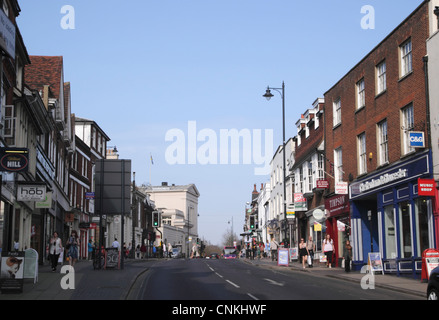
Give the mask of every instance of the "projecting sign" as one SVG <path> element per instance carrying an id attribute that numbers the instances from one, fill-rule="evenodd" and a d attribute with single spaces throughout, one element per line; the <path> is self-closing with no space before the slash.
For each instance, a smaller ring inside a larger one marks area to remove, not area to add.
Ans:
<path id="1" fill-rule="evenodd" d="M 44 201 L 46 198 L 46 185 L 18 185 L 17 188 L 17 200 L 20 201 Z"/>
<path id="2" fill-rule="evenodd" d="M 418 195 L 421 196 L 434 196 L 435 194 L 435 187 L 436 183 L 434 179 L 422 179 L 418 178 Z"/>
<path id="3" fill-rule="evenodd" d="M 28 155 L 29 151 L 25 148 L 0 148 L 0 171 L 17 172 L 24 172 L 28 170 L 28 162 L 29 164 Z"/>
<path id="4" fill-rule="evenodd" d="M 11 22 L 5 13 L 0 9 L 0 46 L 11 58 L 15 58 L 15 53 L 16 33 L 16 29 L 15 25 Z"/>
<path id="5" fill-rule="evenodd" d="M 410 147 L 419 148 L 424 148 L 425 146 L 424 132 L 409 132 L 409 143 Z"/>

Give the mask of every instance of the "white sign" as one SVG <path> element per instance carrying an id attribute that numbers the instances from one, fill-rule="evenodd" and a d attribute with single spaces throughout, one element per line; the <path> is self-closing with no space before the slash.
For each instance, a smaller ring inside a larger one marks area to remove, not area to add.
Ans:
<path id="1" fill-rule="evenodd" d="M 279 250 L 278 248 L 278 266 L 282 266 L 281 265 L 285 266 L 289 266 L 289 250 L 284 248 L 280 248 Z"/>
<path id="2" fill-rule="evenodd" d="M 346 182 L 337 182 L 335 185 L 335 193 L 338 194 L 348 194 L 348 183 Z"/>
<path id="3" fill-rule="evenodd" d="M 15 26 L 8 18 L 5 13 L 1 10 L 0 11 L 0 45 L 12 58 L 16 58 L 15 57 L 16 27 Z"/>
<path id="4" fill-rule="evenodd" d="M 17 200 L 20 201 L 44 201 L 46 197 L 46 186 L 44 185 L 18 185 L 17 190 Z"/>

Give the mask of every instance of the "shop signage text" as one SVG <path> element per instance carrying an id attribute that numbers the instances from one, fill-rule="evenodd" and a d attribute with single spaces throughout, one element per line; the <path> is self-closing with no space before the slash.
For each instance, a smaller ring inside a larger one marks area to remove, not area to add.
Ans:
<path id="1" fill-rule="evenodd" d="M 418 195 L 421 196 L 434 196 L 435 194 L 435 184 L 436 184 L 434 179 L 418 179 Z"/>
<path id="2" fill-rule="evenodd" d="M 397 180 L 405 178 L 408 176 L 408 170 L 406 169 L 399 169 L 399 170 L 393 173 L 387 173 L 383 175 L 382 175 L 375 179 L 371 179 L 360 184 L 359 188 L 360 192 L 364 192 L 374 188 L 376 188 Z"/>

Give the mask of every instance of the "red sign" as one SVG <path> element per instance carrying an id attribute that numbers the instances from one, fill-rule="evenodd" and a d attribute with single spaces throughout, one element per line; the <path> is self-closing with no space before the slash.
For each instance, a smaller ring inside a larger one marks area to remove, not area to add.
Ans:
<path id="1" fill-rule="evenodd" d="M 436 183 L 434 179 L 418 179 L 418 195 L 423 196 L 434 196 L 435 194 L 435 187 Z"/>
<path id="2" fill-rule="evenodd" d="M 316 188 L 319 189 L 328 189 L 329 187 L 329 181 L 327 180 L 316 180 Z"/>

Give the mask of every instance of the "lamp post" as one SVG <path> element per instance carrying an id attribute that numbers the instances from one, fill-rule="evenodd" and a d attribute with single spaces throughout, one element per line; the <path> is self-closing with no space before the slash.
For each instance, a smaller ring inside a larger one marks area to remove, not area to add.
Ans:
<path id="1" fill-rule="evenodd" d="M 271 90 L 275 90 L 281 95 L 282 101 L 282 116 L 283 138 L 283 201 L 284 221 L 284 237 L 286 237 L 287 231 L 286 233 L 287 228 L 286 205 L 286 179 L 285 181 L 286 173 L 286 153 L 285 148 L 286 144 L 285 133 L 285 85 L 282 81 L 282 88 L 272 88 L 268 86 L 266 92 L 263 96 L 269 101 L 274 95 L 271 92 Z M 291 238 L 290 241 L 291 243 Z"/>

